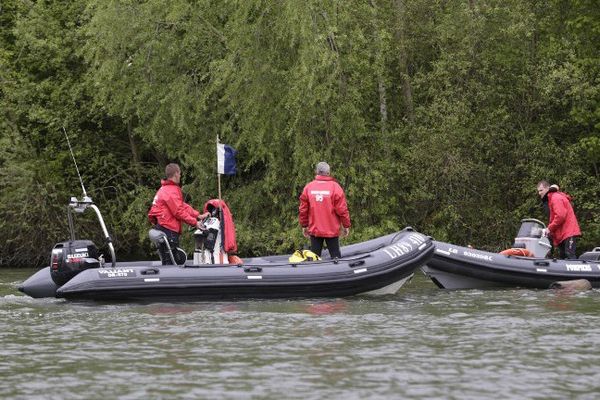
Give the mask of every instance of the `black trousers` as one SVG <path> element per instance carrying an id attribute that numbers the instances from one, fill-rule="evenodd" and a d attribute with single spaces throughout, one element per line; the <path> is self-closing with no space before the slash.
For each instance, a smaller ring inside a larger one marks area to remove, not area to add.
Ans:
<path id="1" fill-rule="evenodd" d="M 575 237 L 570 237 L 561 242 L 558 246 L 560 259 L 577 259 L 576 252 L 576 244 Z"/>
<path id="2" fill-rule="evenodd" d="M 323 248 L 323 243 L 325 242 L 331 258 L 341 258 L 340 248 L 339 243 L 339 237 L 328 238 L 324 238 L 320 237 L 310 236 L 311 245 L 310 247 L 311 251 L 320 256 Z"/>
<path id="3" fill-rule="evenodd" d="M 176 262 L 177 262 L 177 249 L 179 245 L 179 233 L 176 232 L 157 224 L 154 228 L 161 231 L 165 233 L 170 247 Z M 162 265 L 172 265 L 171 257 L 166 246 L 159 246 L 158 250 L 162 261 Z"/>

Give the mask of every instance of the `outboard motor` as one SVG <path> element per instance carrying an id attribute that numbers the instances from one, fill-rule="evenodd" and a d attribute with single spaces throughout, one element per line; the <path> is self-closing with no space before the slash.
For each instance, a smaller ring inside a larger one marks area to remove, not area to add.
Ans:
<path id="1" fill-rule="evenodd" d="M 96 246 L 91 240 L 71 240 L 73 241 L 62 242 L 55 245 L 51 253 L 50 266 L 50 274 L 53 281 L 60 287 L 80 272 L 87 269 L 100 267 L 100 262 L 98 258 L 99 254 Z"/>
<path id="2" fill-rule="evenodd" d="M 515 248 L 523 248 L 528 250 L 532 253 L 534 257 L 545 258 L 552 247 L 548 238 L 542 236 L 543 229 L 546 228 L 544 223 L 536 219 L 523 219 L 513 246 Z"/>

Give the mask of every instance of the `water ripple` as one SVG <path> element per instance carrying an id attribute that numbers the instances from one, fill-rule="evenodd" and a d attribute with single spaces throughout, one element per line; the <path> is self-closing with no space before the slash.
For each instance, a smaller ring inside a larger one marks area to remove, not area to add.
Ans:
<path id="1" fill-rule="evenodd" d="M 362 298 L 319 300 L 128 304 L 72 303 L 55 299 L 31 299 L 0 288 L 0 336 L 2 343 L 0 350 L 1 397 L 19 399 L 53 398 L 86 399 L 110 398 L 131 399 L 162 398 L 293 399 L 365 399 L 413 398 L 417 399 L 544 398 L 593 399 L 600 388 L 600 355 L 594 351 L 600 338 L 600 292 L 596 290 L 566 296 L 550 291 L 522 290 L 486 291 L 441 291 L 419 276 L 400 294 L 372 300 Z"/>

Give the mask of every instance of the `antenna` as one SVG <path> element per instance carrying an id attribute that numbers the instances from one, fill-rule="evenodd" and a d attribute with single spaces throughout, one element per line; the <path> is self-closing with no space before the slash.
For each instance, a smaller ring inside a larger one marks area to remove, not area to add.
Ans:
<path id="1" fill-rule="evenodd" d="M 66 130 L 63 125 L 63 127 L 62 128 L 66 138 L 70 152 L 71 155 L 75 165 L 76 169 L 80 182 L 83 192 L 84 198 L 88 197 L 85 189 L 83 181 L 80 174 L 74 155 Z"/>

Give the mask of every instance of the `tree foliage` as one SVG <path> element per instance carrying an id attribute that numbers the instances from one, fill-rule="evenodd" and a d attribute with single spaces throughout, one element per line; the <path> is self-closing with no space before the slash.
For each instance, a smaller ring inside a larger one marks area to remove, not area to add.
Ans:
<path id="1" fill-rule="evenodd" d="M 167 162 L 182 164 L 184 190 L 197 208 L 217 196 L 215 137 L 238 148 L 238 175 L 222 179 L 224 198 L 234 213 L 241 255 L 285 252 L 304 244 L 297 222 L 297 198 L 304 184 L 312 178 L 315 162 L 327 160 L 347 194 L 353 222 L 352 242 L 368 239 L 410 225 L 441 240 L 499 250 L 509 244 L 522 217 L 544 218 L 534 189 L 538 180 L 550 179 L 572 195 L 584 234 L 580 249 L 600 244 L 600 209 L 598 202 L 600 155 L 599 9 L 593 0 L 531 2 L 520 0 L 411 1 L 399 0 L 282 2 L 271 0 L 183 0 L 34 2 L 13 0 L 2 2 L 0 42 L 0 234 L 7 239 L 0 245 L 1 265 L 30 265 L 43 263 L 53 243 L 67 238 L 65 207 L 69 196 L 79 194 L 79 183 L 62 128 L 67 131 L 88 192 L 101 207 L 116 242 L 119 257 L 150 256 L 145 213 Z M 97 235 L 91 220 L 82 221 L 87 235 Z"/>

